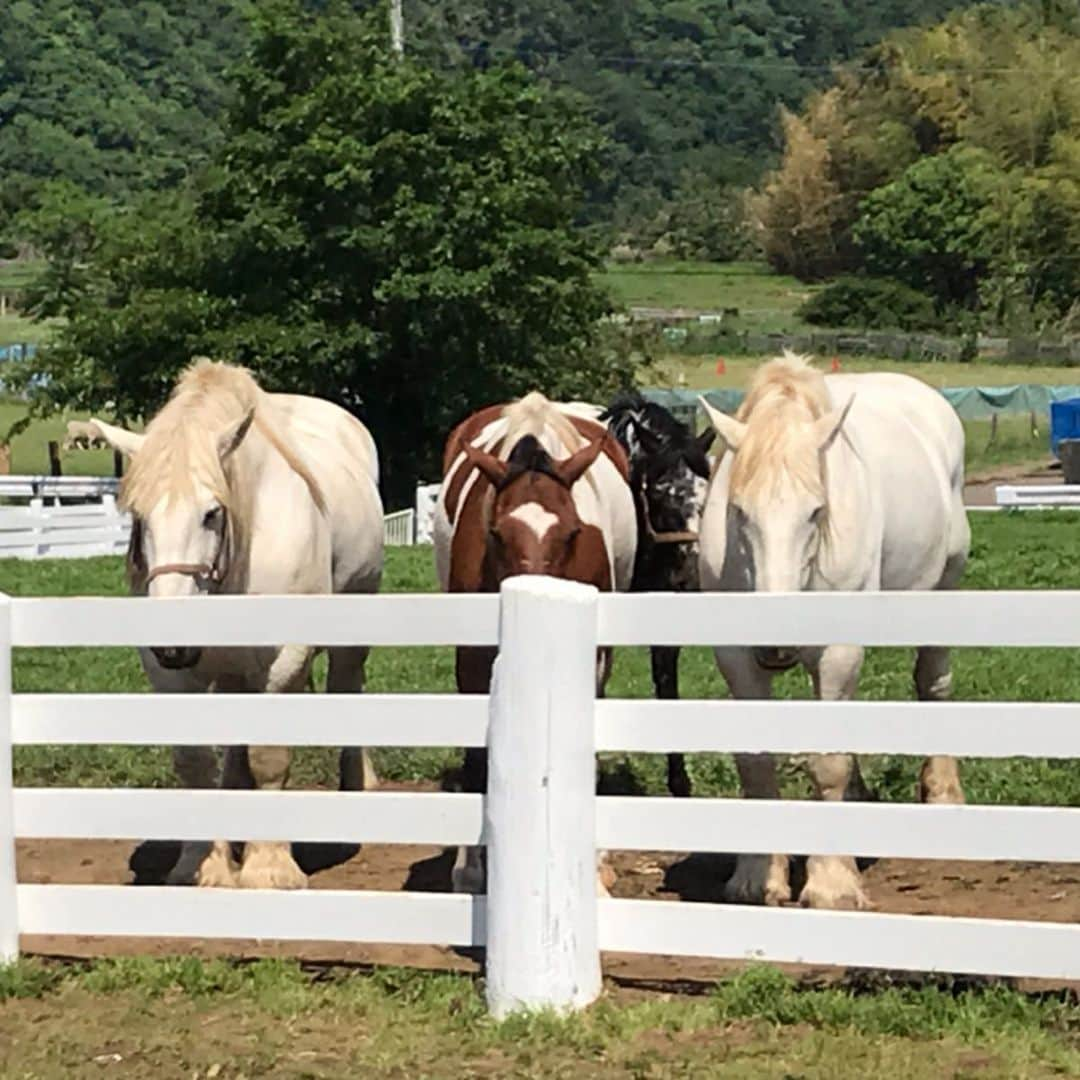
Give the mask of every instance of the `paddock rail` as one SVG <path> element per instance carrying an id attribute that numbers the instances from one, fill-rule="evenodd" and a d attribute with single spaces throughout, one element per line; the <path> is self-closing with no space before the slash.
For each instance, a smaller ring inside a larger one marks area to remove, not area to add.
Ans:
<path id="1" fill-rule="evenodd" d="M 1080 979 L 1080 926 L 1046 922 L 751 908 L 595 897 L 596 848 L 741 852 L 768 850 L 922 858 L 1080 862 L 1080 808 L 934 806 L 724 799 L 594 797 L 595 752 L 804 752 L 837 750 L 992 757 L 1080 758 L 1080 706 L 1070 703 L 980 703 L 595 700 L 593 677 L 596 646 L 861 642 L 867 645 L 1080 646 L 1079 593 L 1069 591 L 771 595 L 601 595 L 584 586 L 534 576 L 505 582 L 501 596 L 217 597 L 174 600 L 0 598 L 0 957 L 17 956 L 20 934 L 289 939 L 486 946 L 488 1004 L 497 1016 L 521 1008 L 579 1009 L 599 993 L 602 950 L 1056 979 Z M 12 694 L 12 647 L 172 645 L 271 645 L 284 640 L 383 646 L 498 645 L 500 652 L 490 696 L 368 695 L 158 697 L 150 710 L 144 695 Z M 328 890 L 287 892 L 17 883 L 14 855 L 15 838 L 173 839 L 179 831 L 188 837 L 488 846 L 487 896 Z M 12 748 L 26 745 L 177 744 L 488 746 L 491 766 L 488 794 L 277 792 L 25 788 L 13 786 Z"/>

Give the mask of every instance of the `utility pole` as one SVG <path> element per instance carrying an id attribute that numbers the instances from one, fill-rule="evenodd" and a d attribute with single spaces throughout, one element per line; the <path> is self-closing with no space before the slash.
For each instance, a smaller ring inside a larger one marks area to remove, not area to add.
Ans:
<path id="1" fill-rule="evenodd" d="M 402 4 L 404 0 L 390 0 L 390 19 L 392 46 L 394 53 L 400 58 L 404 53 L 404 32 Z"/>

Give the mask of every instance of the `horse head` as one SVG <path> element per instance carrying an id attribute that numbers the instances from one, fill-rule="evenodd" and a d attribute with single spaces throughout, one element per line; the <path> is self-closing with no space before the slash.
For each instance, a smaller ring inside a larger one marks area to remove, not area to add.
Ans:
<path id="1" fill-rule="evenodd" d="M 593 440 L 566 459 L 554 460 L 532 434 L 518 440 L 506 461 L 466 443 L 465 450 L 468 461 L 488 479 L 494 491 L 488 519 L 487 554 L 496 580 L 519 574 L 544 574 L 557 577 L 577 577 L 574 572 L 579 540 L 583 527 L 572 493 L 573 487 L 596 461 L 603 449 L 606 435 Z"/>
<path id="2" fill-rule="evenodd" d="M 631 485 L 634 491 L 641 535 L 654 544 L 687 544 L 695 541 L 709 471 L 708 450 L 715 436 L 712 427 L 696 438 L 688 427 L 666 409 L 634 392 L 616 398 L 602 416 L 627 451 L 631 464 Z"/>

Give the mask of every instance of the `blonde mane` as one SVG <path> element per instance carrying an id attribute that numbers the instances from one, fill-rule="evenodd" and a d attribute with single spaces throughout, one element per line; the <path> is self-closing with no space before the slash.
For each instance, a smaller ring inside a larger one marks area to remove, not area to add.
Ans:
<path id="1" fill-rule="evenodd" d="M 585 442 L 578 432 L 571 419 L 540 392 L 534 391 L 519 400 L 508 405 L 503 409 L 502 416 L 506 421 L 506 429 L 499 455 L 505 460 L 517 442 L 528 434 L 543 442 L 544 431 L 550 428 L 568 453 L 572 453 Z"/>
<path id="2" fill-rule="evenodd" d="M 802 427 L 830 411 L 830 402 L 822 373 L 811 366 L 809 358 L 786 351 L 783 355 L 764 364 L 755 374 L 736 418 L 747 424 L 746 433 L 732 463 L 730 489 L 733 495 L 749 495 L 763 491 L 776 491 L 786 477 L 814 495 L 824 495 L 824 483 L 817 448 L 807 446 Z"/>
<path id="3" fill-rule="evenodd" d="M 137 517 L 145 517 L 161 500 L 193 494 L 197 483 L 207 488 L 224 507 L 235 509 L 236 499 L 220 457 L 217 441 L 222 432 L 254 410 L 254 426 L 304 481 L 321 511 L 326 511 L 325 500 L 318 482 L 293 449 L 284 441 L 267 414 L 267 397 L 247 369 L 198 357 L 181 375 L 167 403 L 148 424 L 143 444 L 134 456 L 120 489 L 120 504 Z"/>

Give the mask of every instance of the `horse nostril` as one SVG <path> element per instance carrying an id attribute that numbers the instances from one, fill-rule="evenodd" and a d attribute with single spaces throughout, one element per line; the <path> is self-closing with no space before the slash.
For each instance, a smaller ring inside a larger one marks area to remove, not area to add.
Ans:
<path id="1" fill-rule="evenodd" d="M 754 648 L 753 654 L 757 663 L 762 667 L 771 670 L 779 671 L 786 670 L 794 666 L 798 661 L 798 650 L 788 647 Z"/>

